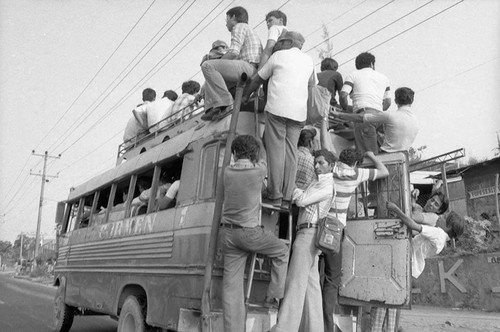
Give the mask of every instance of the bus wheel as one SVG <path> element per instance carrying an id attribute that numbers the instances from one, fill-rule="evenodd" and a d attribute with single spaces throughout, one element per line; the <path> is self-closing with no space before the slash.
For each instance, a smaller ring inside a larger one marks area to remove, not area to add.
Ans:
<path id="1" fill-rule="evenodd" d="M 131 295 L 127 297 L 122 308 L 119 316 L 117 332 L 142 332 L 146 331 L 145 318 L 140 304 L 136 297 Z"/>
<path id="2" fill-rule="evenodd" d="M 54 324 L 56 332 L 65 332 L 69 331 L 72 325 L 74 317 L 75 312 L 75 308 L 68 305 L 64 303 L 63 292 L 63 287 L 62 285 L 58 287 L 54 303 Z"/>

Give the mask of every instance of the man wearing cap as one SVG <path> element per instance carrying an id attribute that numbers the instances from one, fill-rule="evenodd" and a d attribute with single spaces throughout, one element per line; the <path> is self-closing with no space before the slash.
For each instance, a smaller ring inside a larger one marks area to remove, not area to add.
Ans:
<path id="1" fill-rule="evenodd" d="M 340 93 L 340 103 L 342 108 L 347 111 L 349 110 L 348 101 L 348 97 L 350 94 L 353 103 L 352 107 L 353 113 L 366 114 L 376 114 L 388 109 L 391 103 L 390 93 L 390 86 L 388 78 L 375 70 L 375 58 L 371 53 L 365 52 L 358 55 L 355 60 L 356 71 L 347 75 Z M 379 151 L 377 139 L 377 129 L 381 126 L 376 123 L 356 123 L 354 129 L 356 148 L 362 152 L 371 151 L 377 154 Z"/>
<path id="2" fill-rule="evenodd" d="M 224 55 L 227 53 L 228 46 L 227 45 L 224 41 L 220 40 L 216 40 L 216 41 L 212 43 L 212 47 L 208 54 L 204 55 L 200 64 L 200 66 L 206 61 L 208 60 L 219 59 Z"/>
<path id="3" fill-rule="evenodd" d="M 243 102 L 248 101 L 249 95 L 259 87 L 265 80 L 269 80 L 267 102 L 265 107 L 266 117 L 264 140 L 268 154 L 268 186 L 265 196 L 266 202 L 276 207 L 288 210 L 295 185 L 297 166 L 296 150 L 300 131 L 305 124 L 307 113 L 308 85 L 315 84 L 315 78 L 313 74 L 313 62 L 310 56 L 300 51 L 304 42 L 304 38 L 299 32 L 286 31 L 278 40 L 275 46 L 276 50 L 264 65 L 252 79 L 248 88 L 244 93 Z"/>
<path id="4" fill-rule="evenodd" d="M 205 84 L 204 88 L 205 94 L 205 108 L 206 112 L 201 118 L 208 121 L 220 119 L 230 112 L 233 102 L 233 97 L 228 89 L 236 85 L 243 73 L 246 73 L 250 77 L 256 73 L 262 51 L 262 46 L 259 38 L 248 24 L 248 12 L 242 7 L 235 7 L 226 12 L 226 27 L 231 33 L 231 44 L 227 52 L 219 60 L 208 60 L 202 63 L 201 69 L 205 78 Z"/>

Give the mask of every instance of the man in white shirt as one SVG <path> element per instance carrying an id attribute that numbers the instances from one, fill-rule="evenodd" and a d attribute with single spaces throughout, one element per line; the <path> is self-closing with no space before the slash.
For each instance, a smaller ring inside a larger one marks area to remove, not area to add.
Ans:
<path id="1" fill-rule="evenodd" d="M 369 113 L 348 114 L 339 112 L 332 112 L 333 118 L 342 120 L 351 121 L 356 123 L 377 124 L 384 124 L 384 140 L 380 148 L 381 152 L 385 152 L 389 153 L 401 151 L 408 151 L 413 143 L 419 130 L 418 122 L 411 106 L 414 99 L 414 91 L 406 87 L 402 87 L 395 90 L 395 101 L 398 107 L 397 111 Z"/>
<path id="2" fill-rule="evenodd" d="M 133 139 L 138 139 L 144 136 L 148 133 L 147 117 L 144 106 L 145 106 L 154 101 L 156 97 L 156 91 L 150 88 L 145 88 L 142 93 L 142 97 L 143 103 L 139 104 L 132 112 L 133 113 L 126 126 L 124 133 L 123 140 L 127 147 L 128 147 L 134 144 Z"/>
<path id="3" fill-rule="evenodd" d="M 390 86 L 388 78 L 384 75 L 375 71 L 375 57 L 367 51 L 358 55 L 355 59 L 356 71 L 351 73 L 346 76 L 340 95 L 340 103 L 342 108 L 346 111 L 350 109 L 348 103 L 349 94 L 353 102 L 352 109 L 354 113 L 367 114 L 375 114 L 387 110 L 392 102 L 389 94 Z M 363 153 L 367 151 L 371 151 L 377 154 L 379 150 L 377 140 L 377 129 L 380 124 L 367 123 L 355 124 L 354 136 L 357 148 Z"/>
<path id="4" fill-rule="evenodd" d="M 277 10 L 273 10 L 266 15 L 266 23 L 268 27 L 268 35 L 267 42 L 263 51 L 258 69 L 260 70 L 267 61 L 272 54 L 274 46 L 275 46 L 278 39 L 284 31 L 287 31 L 286 24 L 287 26 L 287 16 L 281 11 Z"/>
<path id="5" fill-rule="evenodd" d="M 297 165 L 296 156 L 297 145 L 300 132 L 305 123 L 307 112 L 308 86 L 311 80 L 315 83 L 315 78 L 313 74 L 313 62 L 310 56 L 300 51 L 304 42 L 304 37 L 298 32 L 288 31 L 281 35 L 275 47 L 280 51 L 275 51 L 269 59 L 253 78 L 243 97 L 243 102 L 248 101 L 249 95 L 261 85 L 264 81 L 269 80 L 267 102 L 265 107 L 266 117 L 264 140 L 268 158 L 268 183 L 266 199 L 268 203 L 287 210 L 289 209 L 295 183 Z"/>

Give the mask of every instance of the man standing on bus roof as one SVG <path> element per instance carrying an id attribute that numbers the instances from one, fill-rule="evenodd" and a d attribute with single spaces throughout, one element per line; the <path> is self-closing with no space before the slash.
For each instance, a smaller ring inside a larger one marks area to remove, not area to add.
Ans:
<path id="1" fill-rule="evenodd" d="M 240 79 L 241 75 L 245 73 L 250 77 L 256 73 L 262 52 L 262 47 L 260 39 L 248 24 L 248 13 L 244 7 L 233 7 L 226 14 L 226 27 L 231 33 L 231 44 L 226 54 L 223 55 L 221 59 L 207 60 L 201 65 L 201 69 L 205 78 L 204 93 L 205 105 L 206 113 L 202 116 L 202 120 L 208 120 L 219 119 L 231 111 L 233 102 L 233 98 L 229 89 L 235 86 Z"/>
<path id="2" fill-rule="evenodd" d="M 288 246 L 270 231 L 265 231 L 261 225 L 261 190 L 263 181 L 266 175 L 266 157 L 262 142 L 249 135 L 242 135 L 235 138 L 231 146 L 232 153 L 235 160 L 234 165 L 227 166 L 224 172 L 224 201 L 221 227 L 224 239 L 224 259 L 223 292 L 222 298 L 224 314 L 224 330 L 234 332 L 245 332 L 246 318 L 244 299 L 244 273 L 247 257 L 253 253 L 263 254 L 271 258 L 272 262 L 271 279 L 264 302 L 264 307 L 278 309 L 278 299 L 283 298 L 288 261 Z"/>
<path id="3" fill-rule="evenodd" d="M 340 93 L 340 102 L 341 106 L 345 111 L 349 111 L 348 100 L 350 94 L 353 103 L 352 107 L 353 113 L 368 114 L 375 114 L 387 110 L 391 104 L 390 91 L 390 86 L 388 78 L 375 70 L 375 58 L 371 53 L 365 52 L 358 55 L 355 59 L 356 71 L 347 75 Z M 378 155 L 377 129 L 381 126 L 379 124 L 365 123 L 355 124 L 354 132 L 356 147 L 362 152 L 371 151 Z"/>
<path id="4" fill-rule="evenodd" d="M 308 86 L 315 84 L 312 58 L 301 50 L 305 40 L 300 33 L 292 31 L 286 31 L 279 38 L 275 46 L 275 51 L 269 59 L 252 79 L 248 88 L 244 93 L 243 102 L 248 101 L 249 95 L 263 83 L 269 79 L 267 102 L 265 106 L 266 118 L 264 140 L 268 155 L 268 185 L 265 199 L 269 204 L 288 211 L 295 184 L 297 165 L 296 157 L 297 145 L 301 129 L 304 127 L 307 115 Z"/>

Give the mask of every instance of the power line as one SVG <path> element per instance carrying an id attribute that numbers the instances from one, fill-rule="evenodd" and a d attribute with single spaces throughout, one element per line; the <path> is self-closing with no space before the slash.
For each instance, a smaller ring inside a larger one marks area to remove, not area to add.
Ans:
<path id="1" fill-rule="evenodd" d="M 197 0 L 193 1 L 176 20 L 144 54 L 108 93 L 106 93 L 110 88 L 131 65 L 161 32 L 180 11 L 189 0 L 187 0 L 167 21 L 126 66 L 104 90 L 85 111 L 81 113 L 77 120 L 74 121 L 72 125 L 68 127 L 64 133 L 59 137 L 62 138 L 76 125 L 76 127 L 72 130 L 76 130 L 104 101 L 135 68 L 144 58 L 170 30 L 185 13 Z M 61 146 L 63 142 L 69 138 L 69 134 L 58 144 L 54 146 L 55 143 L 49 148 L 54 150 Z M 96 102 L 105 94 L 106 94 L 102 100 L 95 106 Z M 93 107 L 89 114 L 86 113 Z"/>
<path id="2" fill-rule="evenodd" d="M 201 69 L 194 74 L 187 80 L 191 80 L 199 74 L 201 73 Z M 279 10 L 285 6 L 285 5 L 291 1 L 292 0 L 288 0 L 276 9 Z M 255 29 L 263 23 L 265 22 L 265 19 L 264 19 L 252 28 L 253 29 Z M 180 89 L 181 89 L 182 84 L 175 89 L 176 91 Z M 210 23 L 211 23 L 214 21 L 212 20 Z M 234 1 L 231 2 L 231 3 L 232 4 Z M 229 5 L 226 7 L 227 8 Z M 366 1 L 368 0 L 364 0 Z"/>
<path id="3" fill-rule="evenodd" d="M 405 33 L 422 24 L 439 15 L 445 12 L 459 4 L 463 2 L 465 0 L 462 0 L 442 10 L 420 22 L 408 28 L 393 36 L 389 38 L 369 49 L 370 50 L 372 50 L 388 42 Z M 355 59 L 355 56 L 339 65 L 340 66 L 341 66 Z"/>
<path id="4" fill-rule="evenodd" d="M 46 134 L 39 142 L 35 149 L 36 150 L 40 145 L 43 140 L 47 138 L 47 137 L 57 126 L 64 117 L 87 90 L 111 59 L 127 39 L 153 5 L 157 0 L 153 0 L 149 6 L 139 18 L 122 40 L 114 50 L 108 57 L 91 79 L 75 99 L 66 110 L 63 114 Z"/>
<path id="5" fill-rule="evenodd" d="M 344 48 L 333 55 L 334 56 L 335 56 L 350 48 L 355 45 L 356 45 L 374 35 L 388 27 L 419 10 L 425 6 L 429 5 L 430 3 L 434 1 L 435 0 L 431 0 L 426 3 L 420 6 L 406 14 L 379 29 L 359 40 Z"/>
<path id="6" fill-rule="evenodd" d="M 355 25 L 369 17 L 390 4 L 396 0 L 392 0 L 387 3 L 373 11 L 353 23 L 345 28 L 340 30 L 340 31 L 312 47 L 306 51 L 305 50 L 306 53 L 314 49 L 324 43 L 328 41 L 332 38 L 336 36 Z"/>
<path id="7" fill-rule="evenodd" d="M 417 92 L 421 92 L 426 90 L 430 88 L 440 84 L 449 79 L 454 78 L 474 70 L 497 59 L 500 58 L 500 56 L 498 56 L 480 63 L 470 68 L 460 72 L 452 76 L 447 77 L 424 88 L 417 91 Z"/>
<path id="8" fill-rule="evenodd" d="M 31 153 L 26 160 L 24 164 L 20 170 L 14 181 L 13 180 L 12 184 L 7 191 L 7 194 L 11 192 L 14 187 L 14 186 L 17 182 L 19 178 L 23 172 L 26 166 L 30 159 L 31 155 Z"/>
<path id="9" fill-rule="evenodd" d="M 332 23 L 350 12 L 361 5 L 362 4 L 366 2 L 368 0 L 363 0 L 365 1 L 362 1 L 353 7 L 349 9 L 343 13 L 333 19 L 325 24 L 324 25 L 328 25 Z M 323 24 L 319 27 L 319 28 L 310 33 L 305 37 L 306 39 L 310 36 L 319 31 L 323 28 Z"/>
<path id="10" fill-rule="evenodd" d="M 182 38 L 180 42 L 179 42 L 159 61 L 134 85 L 124 96 L 103 115 L 95 122 L 92 124 L 91 128 L 93 128 L 105 118 L 117 109 L 131 94 L 139 85 L 143 83 L 146 77 L 152 73 L 160 64 L 164 60 L 173 52 L 173 50 L 177 48 L 185 38 L 191 34 L 191 33 L 207 16 L 201 20 L 199 24 L 198 24 L 189 32 Z M 86 135 L 89 133 L 87 132 L 82 135 L 77 139 L 61 153 L 63 153 L 73 146 Z M 211 12 L 212 12 L 225 0 L 221 0 L 219 3 Z M 157 73 L 155 72 L 153 75 Z M 172 59 L 168 60 L 169 61 Z"/>

